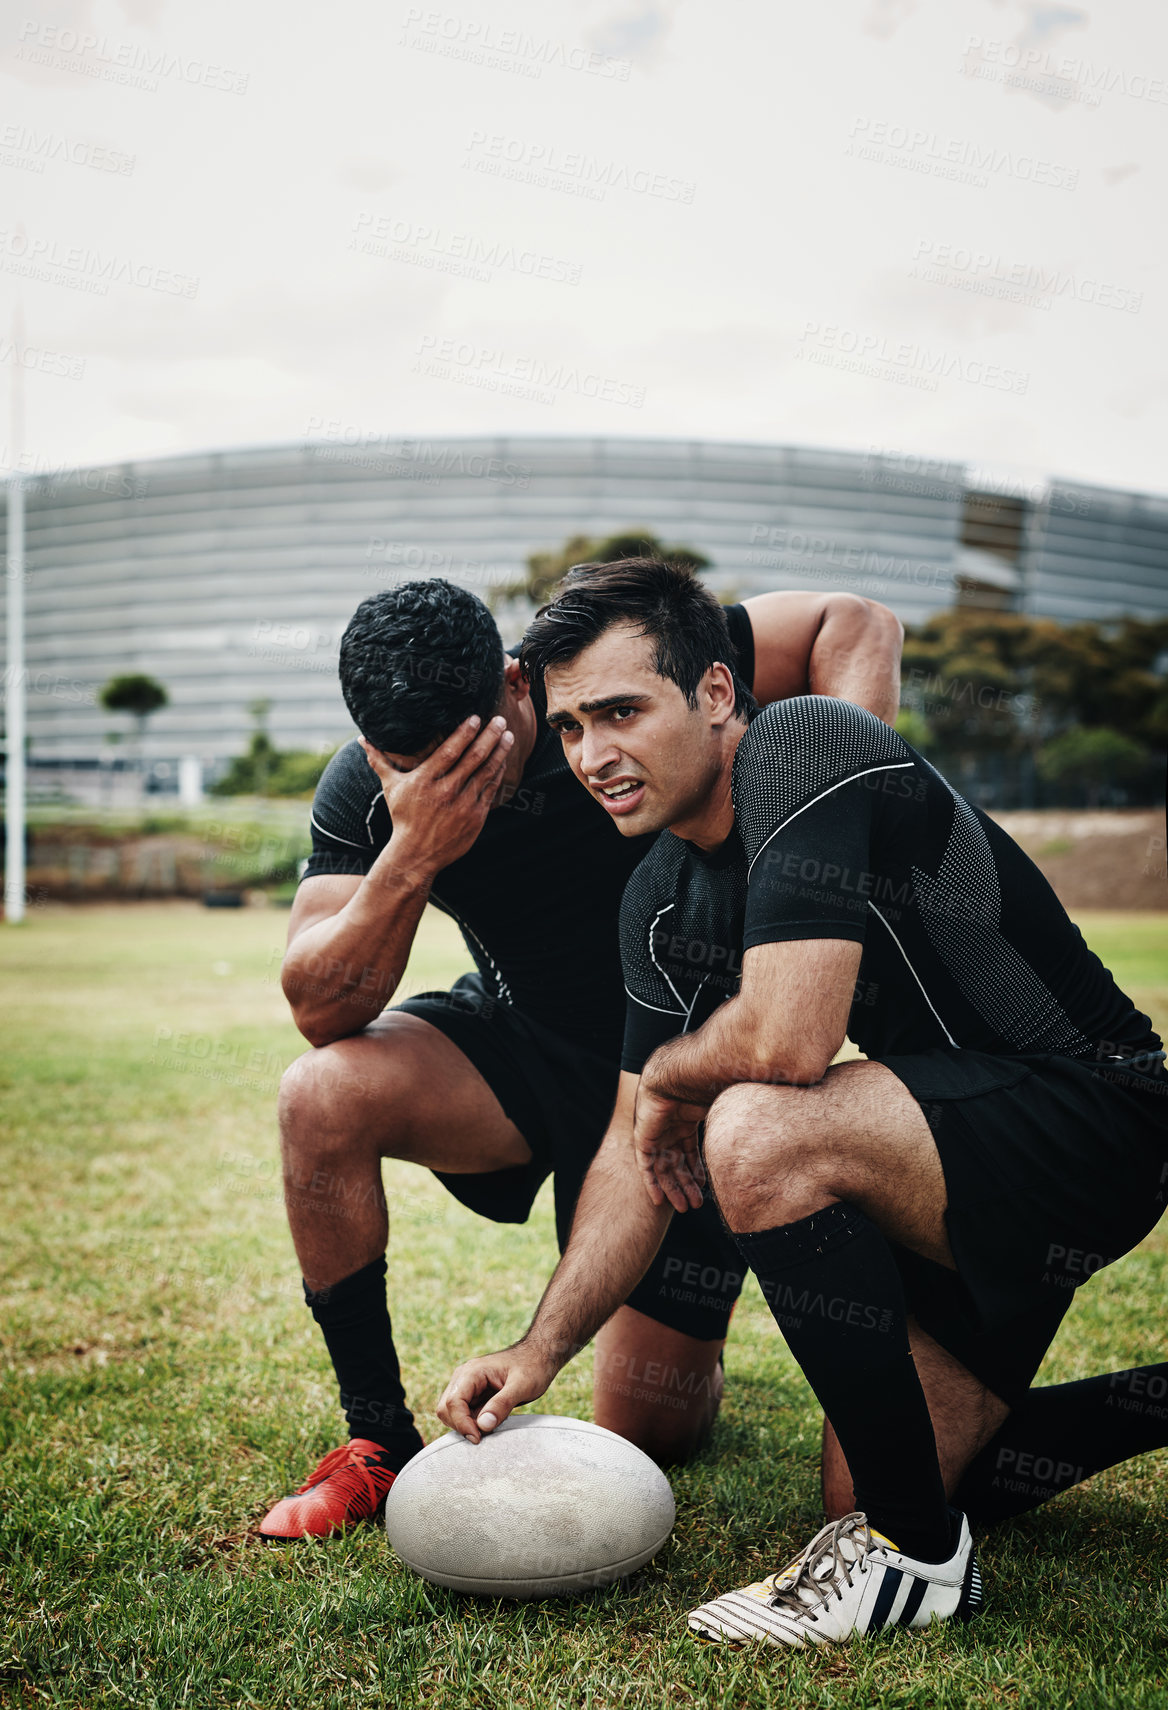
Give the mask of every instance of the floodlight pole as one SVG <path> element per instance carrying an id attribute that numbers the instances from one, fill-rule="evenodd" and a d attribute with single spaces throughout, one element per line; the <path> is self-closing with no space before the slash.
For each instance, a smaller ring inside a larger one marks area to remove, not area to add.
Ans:
<path id="1" fill-rule="evenodd" d="M 24 484 L 20 466 L 23 446 L 23 371 L 24 329 L 22 308 L 17 304 L 12 313 L 12 350 L 10 464 L 7 499 L 7 610 L 5 849 L 5 919 L 10 925 L 20 924 L 25 918 L 26 735 L 24 509 Z"/>

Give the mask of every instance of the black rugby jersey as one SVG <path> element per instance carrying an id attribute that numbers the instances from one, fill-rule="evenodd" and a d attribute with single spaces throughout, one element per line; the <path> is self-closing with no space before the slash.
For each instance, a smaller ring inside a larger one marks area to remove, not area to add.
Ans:
<path id="1" fill-rule="evenodd" d="M 619 1056 L 625 1011 L 618 930 L 621 897 L 630 874 L 653 845 L 652 835 L 626 839 L 570 772 L 558 736 L 543 727 L 511 800 L 491 810 L 471 850 L 438 873 L 429 900 L 454 919 L 489 993 L 613 1061 Z M 313 851 L 302 876 L 367 873 L 391 837 L 390 814 L 379 782 L 356 739 L 333 756 L 315 792 L 311 820 Z M 737 674 L 749 685 L 754 675 L 753 635 L 747 611 L 740 605 L 725 608 Z"/>
<path id="2" fill-rule="evenodd" d="M 732 778 L 735 830 L 710 854 L 664 831 L 629 882 L 621 913 L 622 958 L 629 1001 L 622 1067 L 636 1073 L 664 1040 L 696 1028 L 738 988 L 745 949 L 793 939 L 846 938 L 864 945 L 847 1034 L 869 1058 L 952 1045 L 1002 1055 L 1053 1053 L 1077 1058 L 1160 1049 L 1160 1041 L 1082 938 L 1040 871 L 999 826 L 957 794 L 941 775 L 888 726 L 863 708 L 824 697 L 805 696 L 772 705 L 755 716 L 735 755 Z"/>

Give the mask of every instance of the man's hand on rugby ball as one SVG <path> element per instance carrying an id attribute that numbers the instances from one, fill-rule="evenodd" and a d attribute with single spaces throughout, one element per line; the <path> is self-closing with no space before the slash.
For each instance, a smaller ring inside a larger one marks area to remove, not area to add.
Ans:
<path id="1" fill-rule="evenodd" d="M 499 791 L 514 738 L 501 715 L 481 727 L 477 716 L 467 719 L 427 757 L 405 772 L 364 738 L 358 739 L 369 763 L 380 780 L 392 822 L 394 846 L 428 877 L 464 855 L 472 846 Z"/>
<path id="2" fill-rule="evenodd" d="M 563 1363 L 538 1352 L 532 1345 L 521 1342 L 496 1354 L 470 1360 L 457 1367 L 451 1376 L 437 1406 L 437 1416 L 445 1425 L 460 1432 L 474 1444 L 504 1421 L 516 1407 L 538 1399 L 544 1394 Z"/>
<path id="3" fill-rule="evenodd" d="M 701 1207 L 707 1178 L 700 1152 L 698 1128 L 708 1113 L 705 1106 L 681 1102 L 656 1091 L 643 1074 L 637 1089 L 634 1121 L 633 1145 L 644 1185 L 653 1204 L 660 1207 L 666 1200 L 678 1213 Z"/>

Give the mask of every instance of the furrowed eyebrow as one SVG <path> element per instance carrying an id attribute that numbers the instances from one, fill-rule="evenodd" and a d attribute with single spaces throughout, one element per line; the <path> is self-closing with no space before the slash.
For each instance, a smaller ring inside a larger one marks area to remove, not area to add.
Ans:
<path id="1" fill-rule="evenodd" d="M 587 713 L 598 711 L 613 706 L 629 706 L 643 704 L 651 698 L 648 694 L 627 693 L 629 694 L 616 694 L 580 704 L 577 711 Z M 568 710 L 558 710 L 547 714 L 548 724 L 553 726 L 560 722 L 573 718 L 574 714 Z"/>

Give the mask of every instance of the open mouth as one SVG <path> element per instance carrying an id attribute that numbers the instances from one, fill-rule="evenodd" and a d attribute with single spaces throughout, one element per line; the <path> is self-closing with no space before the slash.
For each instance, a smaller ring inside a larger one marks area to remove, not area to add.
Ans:
<path id="1" fill-rule="evenodd" d="M 645 793 L 644 784 L 637 780 L 623 778 L 610 785 L 597 787 L 597 792 L 606 810 L 615 815 L 629 812 L 641 802 Z"/>

